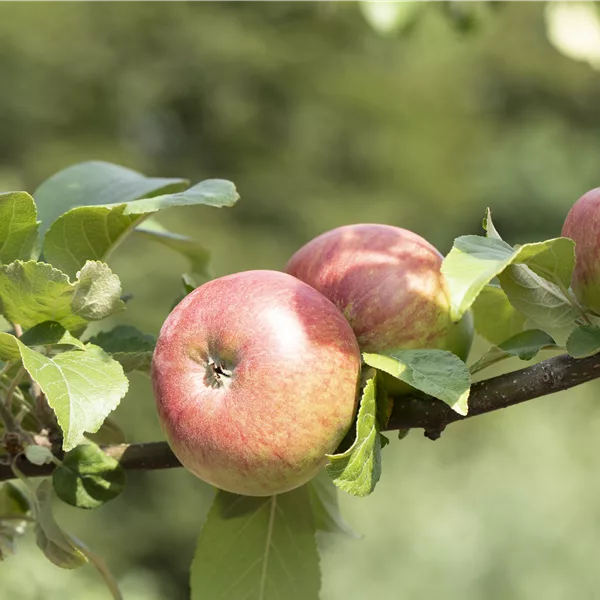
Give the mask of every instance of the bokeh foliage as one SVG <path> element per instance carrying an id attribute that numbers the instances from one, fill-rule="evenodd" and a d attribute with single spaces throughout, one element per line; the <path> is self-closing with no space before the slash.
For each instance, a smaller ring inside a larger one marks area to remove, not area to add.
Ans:
<path id="1" fill-rule="evenodd" d="M 401 35 L 379 35 L 368 26 L 356 3 L 177 3 L 2 3 L 0 11 L 0 189 L 35 189 L 47 176 L 72 163 L 95 159 L 123 164 L 150 175 L 200 180 L 218 176 L 235 181 L 243 201 L 227 212 L 174 209 L 160 220 L 171 229 L 198 239 L 213 252 L 212 269 L 216 276 L 249 268 L 282 268 L 294 249 L 315 235 L 339 224 L 367 221 L 395 224 L 417 231 L 446 253 L 457 235 L 479 232 L 486 206 L 492 206 L 495 224 L 511 244 L 556 237 L 570 205 L 585 191 L 600 184 L 600 74 L 559 55 L 546 40 L 542 3 L 499 3 L 496 9 L 477 4 L 477 27 L 465 34 L 454 27 L 437 3 L 428 5 L 420 20 Z M 341 498 L 350 523 L 366 537 L 360 541 L 323 537 L 323 600 L 420 598 L 507 599 L 593 597 L 596 589 L 596 557 L 600 549 L 600 486 L 596 483 L 599 449 L 594 401 L 598 386 L 590 386 L 453 426 L 434 445 L 415 432 L 384 450 L 383 476 L 375 494 L 367 499 Z M 181 470 L 130 475 L 125 494 L 92 514 L 63 506 L 58 517 L 94 547 L 122 579 L 126 598 L 186 598 L 189 563 L 213 491 Z M 185 260 L 139 237 L 109 261 L 134 297 L 119 320 L 155 333 L 178 296 Z M 103 598 L 105 591 L 94 592 L 95 573 L 65 573 L 39 565 L 25 543 L 19 555 L 0 565 L 0 596 L 34 599 L 44 588 L 46 598 Z M 115 415 L 131 441 L 161 440 L 148 380 L 134 374 L 130 393 Z"/>

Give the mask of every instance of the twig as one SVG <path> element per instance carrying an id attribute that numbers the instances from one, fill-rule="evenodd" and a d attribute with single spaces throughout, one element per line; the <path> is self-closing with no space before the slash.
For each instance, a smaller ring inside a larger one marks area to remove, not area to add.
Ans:
<path id="1" fill-rule="evenodd" d="M 561 355 L 528 367 L 473 384 L 469 401 L 469 413 L 467 417 L 460 416 L 444 403 L 434 398 L 400 398 L 395 401 L 387 430 L 422 428 L 427 436 L 436 439 L 448 424 L 518 404 L 536 398 L 574 387 L 600 377 L 600 353 L 589 358 L 575 359 L 567 355 Z M 138 444 L 123 444 L 103 447 L 105 453 L 118 460 L 126 470 L 153 470 L 177 467 L 181 464 L 164 441 Z M 21 456 L 17 463 L 20 471 L 27 476 L 47 476 L 55 469 L 54 464 L 34 465 Z M 14 478 L 14 474 L 9 465 L 0 465 L 0 481 Z"/>

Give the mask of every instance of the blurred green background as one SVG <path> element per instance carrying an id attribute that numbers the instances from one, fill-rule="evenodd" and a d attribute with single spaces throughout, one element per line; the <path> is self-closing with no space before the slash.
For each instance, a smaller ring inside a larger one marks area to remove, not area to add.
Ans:
<path id="1" fill-rule="evenodd" d="M 558 236 L 569 206 L 585 191 L 600 184 L 600 73 L 559 53 L 547 40 L 543 3 L 434 3 L 421 6 L 417 21 L 388 34 L 370 25 L 359 3 L 0 3 L 0 189 L 35 189 L 44 178 L 72 163 L 92 159 L 116 162 L 154 176 L 221 177 L 235 181 L 243 199 L 235 209 L 175 209 L 160 218 L 170 229 L 199 238 L 212 250 L 215 276 L 251 268 L 281 269 L 297 247 L 328 228 L 354 222 L 382 222 L 413 229 L 447 253 L 455 236 L 478 232 L 486 206 L 491 206 L 497 228 L 511 244 Z M 383 478 L 373 496 L 360 500 L 345 496 L 341 500 L 347 520 L 365 536 L 361 541 L 322 537 L 323 600 L 401 599 L 598 599 L 600 539 L 600 440 L 595 422 L 598 385 L 590 385 L 453 426 L 434 444 L 415 432 L 385 449 Z M 126 600 L 187 599 L 187 579 L 196 539 L 212 497 L 210 488 L 182 470 L 131 474 L 124 495 L 92 513 L 57 505 L 59 521 L 104 557 L 121 582 Z M 128 292 L 136 294 L 122 320 L 156 334 L 178 294 L 185 260 L 145 240 L 131 239 L 110 260 Z M 0 564 L 0 598 L 23 600 L 106 599 L 108 594 L 91 566 L 72 573 L 51 566 L 28 538 L 20 543 L 18 554 Z M 132 442 L 161 439 L 148 378 L 134 374 L 130 393 L 115 414 Z"/>

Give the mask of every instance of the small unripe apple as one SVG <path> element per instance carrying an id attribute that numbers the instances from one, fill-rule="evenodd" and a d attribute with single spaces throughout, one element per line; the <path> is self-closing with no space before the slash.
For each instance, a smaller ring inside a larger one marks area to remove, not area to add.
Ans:
<path id="1" fill-rule="evenodd" d="M 374 224 L 358 224 L 336 228 L 317 237 L 298 250 L 289 261 L 286 271 L 310 285 L 327 297 L 343 312 L 357 337 L 361 350 L 368 352 L 380 352 L 407 349 L 440 349 L 449 350 L 465 360 L 469 352 L 473 337 L 473 319 L 469 311 L 459 323 L 453 323 L 450 317 L 450 299 L 446 282 L 441 272 L 442 256 L 431 244 L 413 232 L 393 226 Z"/>
<path id="2" fill-rule="evenodd" d="M 327 299 L 308 285 L 285 273 L 261 270 L 238 273 L 210 281 L 193 291 L 174 308 L 161 329 L 152 363 L 152 378 L 160 422 L 175 454 L 185 467 L 203 480 L 229 492 L 258 496 L 278 494 L 294 489 L 311 479 L 323 465 L 326 453 L 333 453 L 350 427 L 355 413 L 361 360 L 356 338 L 340 311 Z"/>
<path id="3" fill-rule="evenodd" d="M 571 285 L 578 299 L 587 307 L 600 315 L 600 187 L 587 192 L 576 201 L 566 217 L 562 231 L 562 236 L 570 238 L 575 241 L 576 263 L 572 278 Z"/>

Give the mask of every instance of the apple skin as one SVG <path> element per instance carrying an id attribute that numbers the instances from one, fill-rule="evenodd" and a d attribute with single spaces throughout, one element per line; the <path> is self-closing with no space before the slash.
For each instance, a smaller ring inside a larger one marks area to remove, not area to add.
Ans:
<path id="1" fill-rule="evenodd" d="M 357 224 L 336 228 L 317 237 L 298 250 L 287 264 L 286 271 L 315 288 L 333 302 L 347 318 L 358 340 L 361 350 L 367 352 L 382 352 L 406 349 L 447 349 L 466 361 L 472 343 L 474 332 L 472 314 L 468 311 L 459 323 L 453 323 L 450 318 L 450 300 L 446 282 L 441 272 L 442 256 L 431 244 L 413 232 L 393 226 L 374 224 Z M 391 384 L 392 378 L 385 378 Z"/>
<path id="2" fill-rule="evenodd" d="M 570 238 L 575 241 L 576 263 L 571 282 L 572 289 L 579 300 L 588 308 L 600 315 L 600 187 L 589 191 L 577 200 L 567 215 L 562 231 L 562 236 Z"/>
<path id="3" fill-rule="evenodd" d="M 286 492 L 309 481 L 325 463 L 325 454 L 334 452 L 351 425 L 356 411 L 361 358 L 356 338 L 344 317 L 332 303 L 308 285 L 285 273 L 259 270 L 238 273 L 210 281 L 193 291 L 178 304 L 163 324 L 157 343 L 152 364 L 152 380 L 160 422 L 174 453 L 185 467 L 204 481 L 229 492 L 253 496 L 265 496 Z"/>

